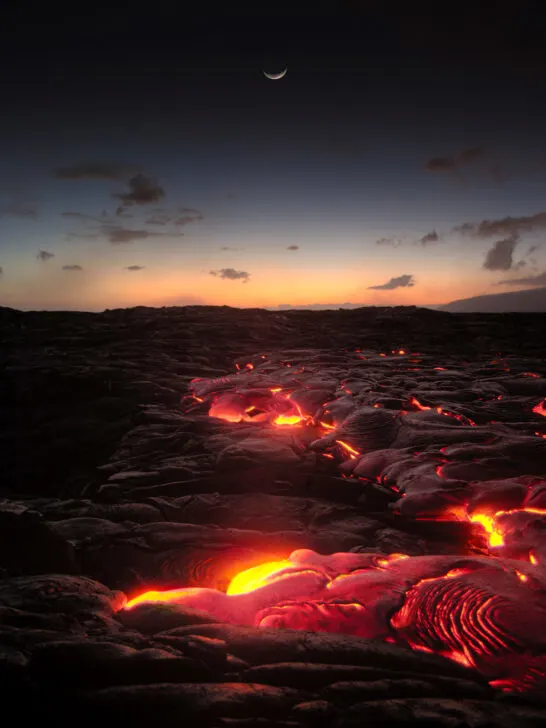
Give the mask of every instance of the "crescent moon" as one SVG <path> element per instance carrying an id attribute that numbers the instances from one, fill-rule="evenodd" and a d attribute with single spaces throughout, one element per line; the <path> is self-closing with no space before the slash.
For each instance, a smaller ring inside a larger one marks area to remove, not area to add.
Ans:
<path id="1" fill-rule="evenodd" d="M 263 71 L 264 76 L 269 79 L 274 80 L 278 80 L 283 78 L 286 74 L 288 69 L 286 68 L 280 72 L 276 73 L 269 73 L 265 71 Z"/>

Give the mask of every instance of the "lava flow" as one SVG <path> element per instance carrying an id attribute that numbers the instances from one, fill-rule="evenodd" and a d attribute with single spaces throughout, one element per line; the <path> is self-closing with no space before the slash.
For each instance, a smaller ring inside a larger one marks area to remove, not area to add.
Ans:
<path id="1" fill-rule="evenodd" d="M 541 692 L 546 686 L 546 638 L 542 636 L 546 617 L 546 575 L 537 565 L 485 557 L 427 556 L 339 553 L 324 556 L 303 548 L 291 553 L 288 558 L 255 566 L 238 574 L 231 582 L 225 593 L 214 589 L 194 588 L 147 592 L 132 599 L 124 606 L 127 611 L 145 603 L 165 602 L 204 611 L 221 622 L 257 626 L 343 633 L 401 644 L 417 650 L 430 650 L 476 669 L 490 681 L 505 690 Z"/>
<path id="2" fill-rule="evenodd" d="M 462 398 L 455 387 L 443 389 L 449 409 L 421 403 L 435 399 L 435 389 L 416 388 L 419 398 L 411 393 L 411 382 L 403 395 L 389 397 L 382 382 L 387 354 L 352 352 L 358 371 L 349 359 L 350 372 L 342 380 L 287 361 L 271 361 L 263 355 L 237 368 L 237 374 L 212 380 L 197 379 L 190 382 L 191 398 L 200 405 L 207 403 L 209 416 L 232 422 L 315 429 L 318 438 L 307 446 L 329 459 L 340 461 L 344 476 L 360 480 L 364 489 L 376 484 L 398 497 L 394 511 L 421 520 L 469 522 L 475 529 L 467 547 L 483 555 L 407 556 L 403 554 L 337 553 L 326 556 L 304 549 L 292 552 L 288 557 L 258 565 L 235 575 L 225 592 L 203 587 L 145 592 L 126 603 L 126 610 L 143 603 L 166 602 L 207 612 L 219 621 L 236 624 L 344 633 L 401 644 L 416 650 L 435 652 L 481 672 L 493 686 L 503 690 L 539 692 L 546 689 L 546 580 L 542 552 L 534 546 L 546 518 L 546 480 L 539 478 L 493 480 L 500 463 L 511 467 L 510 456 L 499 450 L 494 456 L 486 448 L 505 432 L 496 428 L 484 433 L 474 421 L 457 411 L 459 402 L 471 402 L 475 394 L 470 387 Z M 518 439 L 510 445 L 514 452 L 525 452 L 535 477 L 539 473 L 543 443 L 535 437 Z M 491 383 L 485 398 L 505 405 L 507 399 L 500 384 Z M 451 369 L 431 366 L 429 374 L 446 381 Z M 532 407 L 532 413 L 546 417 L 546 400 Z M 494 361 L 505 374 L 511 371 L 504 362 Z M 393 349 L 392 355 L 405 357 L 406 349 Z M 360 379 L 356 375 L 365 367 L 368 375 Z M 537 380 L 537 376 L 525 371 L 522 376 Z M 402 376 L 411 377 L 414 367 Z M 421 359 L 408 359 L 423 366 Z M 438 440 L 445 437 L 438 453 Z M 468 456 L 473 447 L 477 457 Z"/>

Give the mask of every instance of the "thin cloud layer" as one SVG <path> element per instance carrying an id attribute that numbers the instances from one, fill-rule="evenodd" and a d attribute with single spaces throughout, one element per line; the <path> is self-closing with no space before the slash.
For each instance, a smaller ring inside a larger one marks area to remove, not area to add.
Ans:
<path id="1" fill-rule="evenodd" d="M 66 167 L 61 167 L 54 170 L 54 175 L 57 179 L 74 180 L 81 180 L 86 179 L 95 180 L 116 181 L 123 180 L 134 171 L 134 167 L 129 165 L 113 163 L 99 163 L 86 162 Z"/>
<path id="2" fill-rule="evenodd" d="M 546 271 L 536 275 L 519 278 L 507 279 L 498 281 L 497 285 L 516 285 L 518 286 L 523 285 L 533 287 L 538 287 L 546 285 Z"/>
<path id="3" fill-rule="evenodd" d="M 81 271 L 83 270 L 82 266 L 75 264 L 71 265 L 66 265 L 62 266 L 62 269 L 68 271 Z"/>
<path id="4" fill-rule="evenodd" d="M 224 252 L 240 251 L 245 250 L 245 248 L 233 247 L 227 246 L 223 246 L 219 249 Z"/>
<path id="5" fill-rule="evenodd" d="M 126 266 L 126 270 L 133 272 L 139 271 L 144 269 L 144 266 L 134 265 L 129 265 L 131 266 Z"/>
<path id="6" fill-rule="evenodd" d="M 514 236 L 546 228 L 546 212 L 540 212 L 533 215 L 516 217 L 507 217 L 495 220 L 483 220 L 478 223 L 471 223 L 467 222 L 453 228 L 453 232 L 471 236 L 485 238 L 494 237 L 500 235 L 507 236 Z"/>
<path id="7" fill-rule="evenodd" d="M 55 257 L 55 254 L 47 251 L 45 250 L 40 250 L 36 256 L 37 259 L 41 261 L 47 261 Z"/>
<path id="8" fill-rule="evenodd" d="M 483 268 L 494 271 L 497 270 L 510 270 L 513 266 L 513 253 L 519 239 L 515 236 L 497 241 L 486 253 L 486 257 L 483 264 Z"/>
<path id="9" fill-rule="evenodd" d="M 122 200 L 123 206 L 142 205 L 156 203 L 165 197 L 165 191 L 149 177 L 141 173 L 138 173 L 128 181 L 129 192 L 112 195 L 116 198 Z"/>
<path id="10" fill-rule="evenodd" d="M 415 285 L 414 276 L 409 274 L 404 274 L 398 277 L 394 277 L 385 283 L 380 285 L 370 286 L 369 285 L 368 290 L 393 290 L 397 288 L 406 287 L 412 287 Z"/>
<path id="11" fill-rule="evenodd" d="M 294 251 L 299 250 L 299 246 L 297 245 L 291 245 L 286 248 L 286 249 L 290 251 Z"/>
<path id="12" fill-rule="evenodd" d="M 250 275 L 247 271 L 238 271 L 232 268 L 224 268 L 222 269 L 209 271 L 209 274 L 223 279 L 232 280 L 240 280 L 244 283 L 248 282 Z"/>

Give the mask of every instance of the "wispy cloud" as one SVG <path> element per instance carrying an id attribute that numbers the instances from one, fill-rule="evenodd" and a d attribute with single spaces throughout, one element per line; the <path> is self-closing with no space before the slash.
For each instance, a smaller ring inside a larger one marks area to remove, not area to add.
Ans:
<path id="1" fill-rule="evenodd" d="M 536 275 L 519 278 L 505 279 L 497 282 L 497 285 L 513 285 L 518 286 L 522 285 L 526 286 L 535 287 L 546 286 L 546 271 Z"/>
<path id="2" fill-rule="evenodd" d="M 84 221 L 104 222 L 100 218 L 79 212 L 74 212 L 68 211 L 66 212 L 61 212 L 60 214 L 62 217 Z"/>
<path id="3" fill-rule="evenodd" d="M 107 226 L 102 226 L 102 233 L 108 240 L 111 244 L 122 244 L 131 243 L 138 240 L 143 240 L 151 238 L 163 237 L 167 236 L 167 233 L 154 232 L 143 229 L 126 229 L 121 227 Z M 177 233 L 177 237 L 183 235 L 183 233 Z"/>
<path id="4" fill-rule="evenodd" d="M 247 283 L 250 277 L 249 273 L 245 271 L 238 271 L 232 268 L 224 268 L 222 269 L 209 271 L 209 274 L 223 279 L 232 280 L 242 280 L 243 283 Z"/>
<path id="5" fill-rule="evenodd" d="M 45 250 L 40 250 L 36 256 L 37 259 L 41 261 L 47 261 L 55 257 L 55 254 L 47 251 Z"/>
<path id="6" fill-rule="evenodd" d="M 66 167 L 60 167 L 54 170 L 54 176 L 59 179 L 72 180 L 78 180 L 89 179 L 94 180 L 117 181 L 125 179 L 130 174 L 134 173 L 135 169 L 133 165 L 120 164 L 116 163 L 105 163 L 84 162 Z"/>
<path id="7" fill-rule="evenodd" d="M 4 272 L 3 269 L 4 268 L 0 266 L 0 276 L 2 276 Z"/>
<path id="8" fill-rule="evenodd" d="M 145 224 L 154 225 L 159 225 L 163 226 L 169 223 L 171 219 L 171 218 L 166 216 L 164 217 L 155 216 L 151 218 L 150 218 L 145 221 Z"/>
<path id="9" fill-rule="evenodd" d="M 376 245 L 383 246 L 399 247 L 400 246 L 402 241 L 398 239 L 383 237 L 377 240 L 376 241 Z"/>
<path id="10" fill-rule="evenodd" d="M 92 240 L 97 240 L 100 236 L 96 233 L 85 233 L 73 232 L 69 232 L 65 234 L 65 240 L 74 240 L 79 239 L 91 241 Z"/>
<path id="11" fill-rule="evenodd" d="M 290 251 L 294 251 L 299 250 L 299 246 L 297 245 L 291 245 L 286 248 L 286 249 Z"/>
<path id="12" fill-rule="evenodd" d="M 173 220 L 173 224 L 180 226 L 183 226 L 203 219 L 203 217 L 200 213 L 199 215 L 185 215 L 177 218 Z"/>
<path id="13" fill-rule="evenodd" d="M 546 228 L 546 212 L 540 212 L 533 215 L 516 217 L 509 217 L 493 220 L 483 220 L 477 223 L 473 223 L 467 222 L 453 228 L 453 232 L 465 235 L 484 238 L 495 237 L 499 235 L 507 236 L 515 236 L 534 231 Z"/>
<path id="14" fill-rule="evenodd" d="M 32 203 L 16 201 L 0 208 L 0 217 L 5 216 L 9 216 L 34 219 L 37 219 L 40 213 L 37 204 Z"/>
<path id="15" fill-rule="evenodd" d="M 368 286 L 368 290 L 392 290 L 397 288 L 406 287 L 412 287 L 415 285 L 414 276 L 409 274 L 403 274 L 403 275 L 396 277 L 391 278 L 390 280 L 383 284 L 372 286 Z"/>
<path id="16" fill-rule="evenodd" d="M 131 266 L 126 266 L 126 270 L 133 272 L 139 271 L 144 269 L 145 268 L 144 266 L 134 265 L 129 265 Z"/>
<path id="17" fill-rule="evenodd" d="M 463 150 L 455 155 L 451 154 L 432 158 L 427 161 L 424 168 L 429 172 L 436 173 L 447 173 L 456 171 L 460 168 L 482 160 L 486 157 L 486 151 L 484 147 L 478 146 L 474 146 Z"/>
<path id="18" fill-rule="evenodd" d="M 140 205 L 145 205 L 155 203 L 159 201 L 165 197 L 165 190 L 149 177 L 139 172 L 128 181 L 129 192 L 124 193 L 114 194 L 113 197 L 122 200 L 123 206 Z"/>
<path id="19" fill-rule="evenodd" d="M 81 271 L 83 270 L 82 266 L 75 264 L 71 265 L 66 265 L 62 266 L 62 269 L 68 271 Z"/>
<path id="20" fill-rule="evenodd" d="M 219 249 L 224 252 L 241 251 L 245 249 L 246 248 L 233 247 L 227 246 L 223 246 Z"/>
<path id="21" fill-rule="evenodd" d="M 488 250 L 482 267 L 489 270 L 510 270 L 513 266 L 513 253 L 518 241 L 517 235 L 494 242 L 492 247 Z"/>

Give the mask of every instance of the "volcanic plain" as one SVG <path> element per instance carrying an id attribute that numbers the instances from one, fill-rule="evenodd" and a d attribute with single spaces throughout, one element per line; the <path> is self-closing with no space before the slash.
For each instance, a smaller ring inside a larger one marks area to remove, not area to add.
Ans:
<path id="1" fill-rule="evenodd" d="M 0 502 L 0 662 L 4 711 L 13 709 L 21 720 L 53 719 L 59 725 L 112 725 L 287 726 L 429 725 L 450 727 L 537 726 L 546 720 L 546 314 L 458 314 L 408 307 L 321 311 L 283 311 L 193 306 L 107 310 L 103 313 L 25 312 L 0 307 L 0 451 L 2 467 Z"/>

